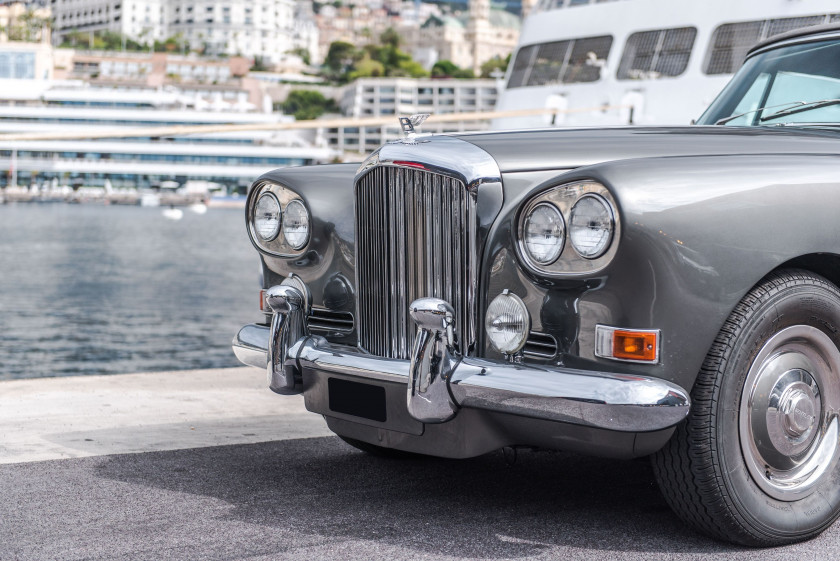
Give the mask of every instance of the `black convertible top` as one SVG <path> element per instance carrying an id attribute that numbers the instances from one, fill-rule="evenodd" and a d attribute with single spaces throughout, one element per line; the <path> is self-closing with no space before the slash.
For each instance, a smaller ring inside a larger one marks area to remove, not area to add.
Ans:
<path id="1" fill-rule="evenodd" d="M 822 25 L 812 26 L 795 29 L 781 34 L 775 35 L 760 42 L 753 46 L 748 52 L 748 57 L 756 52 L 776 43 L 798 38 L 805 37 L 815 40 L 830 38 L 834 36 L 840 37 L 840 23 L 831 23 Z"/>

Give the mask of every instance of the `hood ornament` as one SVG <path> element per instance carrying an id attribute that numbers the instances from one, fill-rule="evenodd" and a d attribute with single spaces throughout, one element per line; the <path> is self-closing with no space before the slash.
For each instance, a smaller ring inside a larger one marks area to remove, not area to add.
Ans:
<path id="1" fill-rule="evenodd" d="M 421 126 L 423 122 L 431 116 L 427 113 L 421 113 L 419 114 L 415 114 L 408 117 L 399 117 L 399 121 L 402 129 L 406 136 L 398 141 L 404 144 L 415 144 L 419 141 L 416 140 L 417 133 L 416 128 Z"/>

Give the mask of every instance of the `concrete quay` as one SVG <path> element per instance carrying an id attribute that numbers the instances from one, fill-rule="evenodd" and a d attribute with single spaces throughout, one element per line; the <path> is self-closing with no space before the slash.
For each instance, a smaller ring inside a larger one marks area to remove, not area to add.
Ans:
<path id="1" fill-rule="evenodd" d="M 307 412 L 301 396 L 281 397 L 268 390 L 265 374 L 257 368 L 239 368 L 149 373 L 108 376 L 84 376 L 0 381 L 0 464 L 4 464 L 103 455 L 145 452 L 271 441 L 282 438 L 299 438 L 331 435 L 321 417 Z"/>
<path id="2" fill-rule="evenodd" d="M 500 452 L 461 461 L 428 458 L 388 459 L 365 455 L 330 435 L 321 417 L 305 412 L 300 396 L 280 397 L 267 390 L 263 371 L 251 368 L 43 379 L 0 382 L 0 561 L 250 560 L 460 560 L 473 559 L 647 561 L 695 560 L 722 561 L 804 561 L 840 558 L 840 523 L 811 541 L 783 548 L 748 550 L 713 541 L 690 530 L 671 512 L 658 490 L 648 461 L 610 461 L 557 452 L 521 451 L 513 464 Z"/>

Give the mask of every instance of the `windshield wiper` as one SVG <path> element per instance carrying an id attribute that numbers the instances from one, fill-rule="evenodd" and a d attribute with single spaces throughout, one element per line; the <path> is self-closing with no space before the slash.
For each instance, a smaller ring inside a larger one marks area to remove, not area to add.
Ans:
<path id="1" fill-rule="evenodd" d="M 798 102 L 797 106 L 775 112 L 767 116 L 759 118 L 759 122 L 765 122 L 774 119 L 803 112 L 830 106 L 840 104 L 840 99 L 827 99 L 808 102 Z"/>
<path id="2" fill-rule="evenodd" d="M 825 128 L 836 128 L 840 127 L 840 122 L 783 122 L 771 125 L 777 127 L 802 127 Z"/>
<path id="3" fill-rule="evenodd" d="M 791 102 L 769 106 L 765 106 L 761 107 L 738 114 L 722 118 L 718 120 L 713 124 L 717 125 L 722 125 L 741 117 L 768 109 L 780 107 L 789 107 L 793 105 L 798 106 L 807 102 L 796 101 L 798 102 Z"/>

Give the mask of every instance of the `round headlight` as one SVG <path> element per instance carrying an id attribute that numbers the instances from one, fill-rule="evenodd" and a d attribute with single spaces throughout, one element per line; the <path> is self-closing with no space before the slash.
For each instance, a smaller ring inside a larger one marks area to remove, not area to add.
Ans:
<path id="1" fill-rule="evenodd" d="M 499 351 L 506 354 L 513 354 L 517 352 L 525 345 L 530 327 L 530 317 L 524 302 L 517 296 L 506 290 L 498 296 L 489 304 L 486 314 L 485 327 L 488 338 L 492 346 Z"/>
<path id="2" fill-rule="evenodd" d="M 267 192 L 259 197 L 255 206 L 253 221 L 254 230 L 259 237 L 265 241 L 270 241 L 277 237 L 280 229 L 281 210 L 279 202 L 273 193 Z"/>
<path id="3" fill-rule="evenodd" d="M 562 251 L 565 239 L 565 224 L 561 213 L 554 205 L 547 203 L 540 203 L 532 209 L 525 219 L 523 231 L 523 243 L 530 258 L 537 263 L 544 265 L 550 264 L 556 260 Z"/>
<path id="4" fill-rule="evenodd" d="M 287 205 L 283 215 L 282 228 L 286 241 L 293 249 L 298 250 L 304 247 L 308 241 L 310 223 L 308 211 L 302 202 L 298 200 L 294 200 Z"/>
<path id="5" fill-rule="evenodd" d="M 580 198 L 575 204 L 571 211 L 569 230 L 569 237 L 572 245 L 578 254 L 587 259 L 593 259 L 599 257 L 605 253 L 609 246 L 612 238 L 614 223 L 613 213 L 609 205 L 602 197 L 592 194 L 587 194 Z"/>

